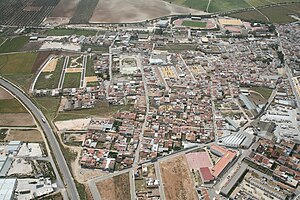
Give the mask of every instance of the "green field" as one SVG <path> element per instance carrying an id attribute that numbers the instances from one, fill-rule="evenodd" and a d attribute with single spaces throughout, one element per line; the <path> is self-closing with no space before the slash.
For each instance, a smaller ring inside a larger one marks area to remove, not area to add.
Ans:
<path id="1" fill-rule="evenodd" d="M 86 75 L 85 73 L 86 77 L 89 76 L 95 76 L 96 75 L 95 72 L 93 64 L 93 61 L 91 57 L 89 56 L 87 60 L 86 69 Z"/>
<path id="2" fill-rule="evenodd" d="M 207 23 L 206 22 L 196 21 L 188 20 L 184 20 L 182 24 L 183 26 L 192 27 L 199 27 L 203 28 L 206 27 Z"/>
<path id="3" fill-rule="evenodd" d="M 211 0 L 211 2 L 208 11 L 211 12 L 220 12 L 232 10 L 236 9 L 247 8 L 251 6 L 243 0 Z"/>
<path id="4" fill-rule="evenodd" d="M 271 95 L 273 90 L 269 88 L 263 87 L 252 87 L 248 89 L 251 90 L 252 90 L 259 93 L 260 94 L 266 99 L 268 99 Z"/>
<path id="5" fill-rule="evenodd" d="M 15 53 L 17 54 L 1 55 L 0 56 L 0 73 L 3 74 L 19 74 L 23 75 L 26 74 L 30 74 L 32 70 L 33 65 L 36 59 L 37 55 L 36 53 Z"/>
<path id="6" fill-rule="evenodd" d="M 0 46 L 5 40 L 5 39 L 0 37 Z"/>
<path id="7" fill-rule="evenodd" d="M 23 90 L 28 91 L 33 77 L 32 70 L 33 65 L 36 59 L 37 55 L 36 53 L 15 53 L 17 54 L 1 55 L 0 56 L 0 74 L 11 81 L 19 85 Z"/>
<path id="8" fill-rule="evenodd" d="M 0 102 L 0 113 L 27 113 L 27 111 L 19 101 L 15 99 L 1 99 Z"/>
<path id="9" fill-rule="evenodd" d="M 252 10 L 253 11 L 248 11 L 235 13 L 230 15 L 232 17 L 240 18 L 240 19 L 248 21 L 263 22 L 268 22 L 267 18 L 273 23 L 283 24 L 292 22 L 296 21 L 295 19 L 289 16 L 290 14 L 299 15 L 300 9 L 300 3 L 294 3 L 292 4 L 284 5 L 268 7 L 269 8 L 259 8 L 260 13 L 256 11 Z M 266 17 L 263 16 L 264 14 Z"/>
<path id="10" fill-rule="evenodd" d="M 53 120 L 55 118 L 56 114 L 57 111 L 60 103 L 60 97 L 37 97 L 33 99 L 36 104 L 46 116 L 49 120 Z"/>
<path id="11" fill-rule="evenodd" d="M 6 42 L 2 45 L 0 47 L 0 53 L 16 52 L 20 50 L 24 45 L 28 43 L 29 39 L 29 37 L 25 36 L 20 36 L 22 37 L 17 37 L 6 40 Z"/>
<path id="12" fill-rule="evenodd" d="M 90 30 L 74 29 L 66 29 L 60 28 L 58 29 L 51 29 L 46 32 L 47 35 L 52 36 L 56 36 L 73 35 L 77 35 L 92 36 L 96 34 L 98 32 L 94 30 Z"/>
<path id="13" fill-rule="evenodd" d="M 253 22 L 267 22 L 267 20 L 265 16 L 264 16 L 260 13 L 255 10 L 251 10 L 253 11 L 250 11 L 235 13 L 228 16 L 232 17 L 237 18 L 248 21 Z"/>
<path id="14" fill-rule="evenodd" d="M 128 105 L 112 106 L 105 102 L 98 102 L 95 106 L 94 108 L 90 109 L 72 110 L 73 111 L 60 112 L 56 118 L 55 117 L 55 121 L 69 120 L 72 119 L 84 118 L 94 116 L 103 117 L 107 117 L 111 116 L 116 113 L 120 111 L 130 111 L 134 108 L 132 106 Z"/>
<path id="15" fill-rule="evenodd" d="M 70 20 L 70 23 L 76 23 L 74 24 L 83 23 L 88 23 L 90 18 L 91 18 L 95 8 L 96 8 L 97 5 L 99 0 L 86 0 L 82 1 L 79 1 L 77 8 L 73 16 Z"/>
<path id="16" fill-rule="evenodd" d="M 58 87 L 58 85 L 59 81 L 63 66 L 64 58 L 59 58 L 55 69 L 53 72 L 42 72 L 38 78 L 37 83 L 36 81 L 35 89 L 54 89 Z"/>
<path id="17" fill-rule="evenodd" d="M 295 3 L 297 4 L 292 4 L 284 6 L 279 6 L 271 7 L 260 9 L 259 10 L 270 19 L 271 22 L 281 24 L 289 23 L 297 20 L 287 15 L 292 14 L 298 16 L 300 11 L 300 3 Z"/>
<path id="18" fill-rule="evenodd" d="M 63 88 L 79 88 L 80 85 L 81 73 L 77 73 L 78 72 L 74 73 L 67 73 L 66 72 L 64 81 L 63 85 Z"/>

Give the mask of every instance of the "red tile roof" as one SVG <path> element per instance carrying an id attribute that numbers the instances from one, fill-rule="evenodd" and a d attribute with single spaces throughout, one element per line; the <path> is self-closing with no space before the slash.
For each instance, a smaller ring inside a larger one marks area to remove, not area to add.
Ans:
<path id="1" fill-rule="evenodd" d="M 204 182 L 208 182 L 214 180 L 214 178 L 211 173 L 210 169 L 208 167 L 204 167 L 199 169 L 200 173 L 200 174 L 203 181 Z"/>
<path id="2" fill-rule="evenodd" d="M 212 174 L 214 177 L 218 177 L 229 163 L 233 161 L 233 160 L 236 156 L 237 153 L 234 151 L 228 150 L 221 158 L 212 169 Z"/>

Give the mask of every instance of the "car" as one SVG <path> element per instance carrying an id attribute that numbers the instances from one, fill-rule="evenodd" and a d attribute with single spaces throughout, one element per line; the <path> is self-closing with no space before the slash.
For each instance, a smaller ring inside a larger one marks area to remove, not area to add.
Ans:
<path id="1" fill-rule="evenodd" d="M 42 118 L 43 123 L 47 122 L 46 121 L 45 118 Z"/>

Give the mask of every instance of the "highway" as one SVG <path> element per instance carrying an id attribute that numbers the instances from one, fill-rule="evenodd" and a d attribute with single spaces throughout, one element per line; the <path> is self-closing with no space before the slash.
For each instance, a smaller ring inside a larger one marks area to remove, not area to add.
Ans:
<path id="1" fill-rule="evenodd" d="M 50 125 L 47 120 L 43 123 L 42 118 L 46 119 L 45 117 L 41 111 L 35 106 L 26 94 L 25 94 L 15 86 L 12 84 L 6 81 L 0 77 L 0 85 L 7 89 L 19 99 L 20 99 L 23 103 L 31 112 L 39 123 L 45 134 L 51 147 L 54 156 L 57 162 L 58 168 L 59 168 L 64 180 L 67 189 L 68 195 L 71 200 L 78 200 L 80 199 L 75 183 L 71 174 L 68 167 L 62 152 Z"/>

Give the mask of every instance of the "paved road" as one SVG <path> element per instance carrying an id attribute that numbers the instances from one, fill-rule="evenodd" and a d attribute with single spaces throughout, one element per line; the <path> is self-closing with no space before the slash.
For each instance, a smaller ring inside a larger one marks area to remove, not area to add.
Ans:
<path id="1" fill-rule="evenodd" d="M 66 185 L 68 194 L 70 199 L 73 200 L 80 200 L 79 195 L 77 191 L 75 183 L 65 160 L 62 152 L 50 125 L 47 121 L 43 124 L 42 118 L 46 119 L 42 112 L 37 108 L 27 96 L 13 85 L 12 84 L 7 82 L 0 77 L 0 85 L 1 85 L 11 92 L 23 102 L 26 106 L 32 113 L 40 124 L 42 129 L 43 129 L 45 134 L 52 149 L 54 156 L 56 159 L 57 163 Z"/>
<path id="2" fill-rule="evenodd" d="M 86 71 L 87 59 L 87 55 L 84 55 L 83 58 L 82 66 L 81 79 L 80 84 L 80 88 L 83 88 L 84 86 Z"/>
<path id="3" fill-rule="evenodd" d="M 69 61 L 69 56 L 66 56 L 64 60 L 63 67 L 59 82 L 58 87 L 58 89 L 62 89 L 64 82 L 65 75 L 66 71 Z"/>
<path id="4" fill-rule="evenodd" d="M 156 177 L 159 181 L 159 188 L 160 198 L 161 200 L 165 200 L 165 196 L 164 187 L 163 189 L 164 185 L 164 184 L 162 180 L 161 173 L 159 165 L 159 162 L 155 162 L 154 165 L 155 169 Z"/>

